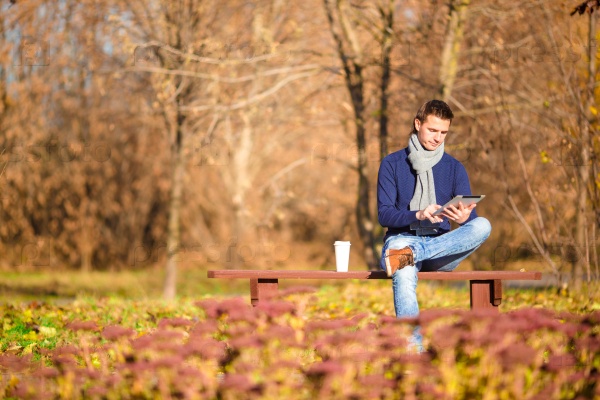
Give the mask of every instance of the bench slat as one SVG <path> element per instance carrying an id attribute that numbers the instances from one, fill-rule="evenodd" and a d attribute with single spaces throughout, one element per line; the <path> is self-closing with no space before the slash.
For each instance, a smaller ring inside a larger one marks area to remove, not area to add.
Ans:
<path id="1" fill-rule="evenodd" d="M 235 279 L 239 278 L 262 279 L 389 279 L 384 271 L 350 271 L 346 272 L 328 271 L 292 270 L 211 270 L 207 272 L 208 278 L 223 278 Z M 454 271 L 450 272 L 418 272 L 419 279 L 430 280 L 540 280 L 542 276 L 541 272 L 537 271 Z"/>

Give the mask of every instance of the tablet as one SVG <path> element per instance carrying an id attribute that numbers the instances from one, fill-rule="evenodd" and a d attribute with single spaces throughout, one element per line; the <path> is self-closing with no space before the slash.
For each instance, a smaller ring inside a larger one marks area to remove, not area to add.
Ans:
<path id="1" fill-rule="evenodd" d="M 476 203 L 483 199 L 486 195 L 460 195 L 455 197 L 451 200 L 445 204 L 439 209 L 431 215 L 438 215 L 442 213 L 446 207 L 452 205 L 457 206 L 460 201 L 464 206 L 468 206 L 472 204 Z"/>

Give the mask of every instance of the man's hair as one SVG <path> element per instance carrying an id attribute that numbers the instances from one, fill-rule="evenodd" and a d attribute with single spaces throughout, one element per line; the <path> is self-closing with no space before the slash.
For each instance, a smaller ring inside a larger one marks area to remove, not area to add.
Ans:
<path id="1" fill-rule="evenodd" d="M 448 104 L 443 101 L 439 100 L 430 100 L 422 105 L 417 112 L 415 119 L 417 119 L 422 123 L 426 120 L 429 115 L 433 115 L 443 120 L 448 120 L 452 121 L 454 115 Z M 412 133 L 417 133 L 414 124 L 414 119 L 413 122 Z"/>

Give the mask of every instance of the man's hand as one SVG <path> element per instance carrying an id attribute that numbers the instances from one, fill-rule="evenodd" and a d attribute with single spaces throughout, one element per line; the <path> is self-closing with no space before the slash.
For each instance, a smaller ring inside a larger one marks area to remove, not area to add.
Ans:
<path id="1" fill-rule="evenodd" d="M 441 214 L 447 218 L 459 224 L 463 223 L 468 219 L 470 215 L 472 210 L 476 207 L 476 204 L 472 204 L 466 207 L 460 201 L 457 207 L 453 205 L 447 207 Z"/>
<path id="2" fill-rule="evenodd" d="M 442 206 L 435 204 L 433 204 L 428 206 L 423 210 L 417 211 L 416 216 L 418 220 L 423 220 L 428 219 L 430 222 L 435 223 L 440 223 L 444 220 L 439 216 L 433 216 L 432 214 Z"/>

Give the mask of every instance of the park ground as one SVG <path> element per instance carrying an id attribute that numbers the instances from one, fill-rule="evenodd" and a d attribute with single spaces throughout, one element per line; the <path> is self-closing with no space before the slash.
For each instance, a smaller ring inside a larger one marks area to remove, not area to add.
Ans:
<path id="1" fill-rule="evenodd" d="M 598 398 L 600 391 L 597 383 L 600 366 L 600 293 L 598 283 L 585 284 L 578 293 L 568 287 L 506 287 L 500 314 L 474 314 L 468 310 L 469 297 L 467 284 L 421 281 L 418 291 L 422 313 L 418 321 L 398 322 L 394 317 L 390 281 L 313 282 L 281 282 L 281 297 L 256 309 L 249 306 L 248 281 L 208 280 L 204 269 L 181 271 L 176 301 L 161 300 L 162 280 L 161 271 L 3 274 L 0 278 L 0 398 L 313 398 L 318 395 L 339 398 L 524 398 Z M 421 325 L 426 353 L 414 355 L 406 342 L 415 324 Z M 428 374 L 426 380 L 415 380 L 417 374 Z"/>

